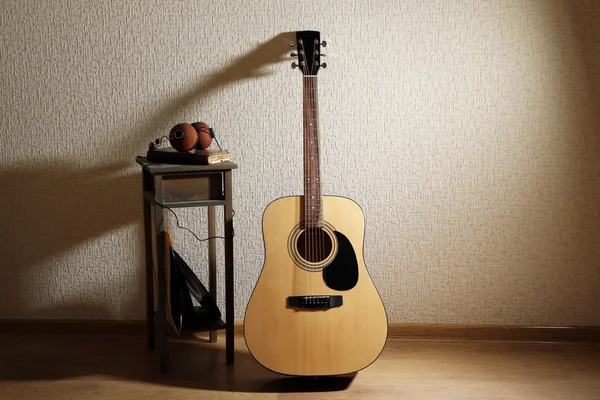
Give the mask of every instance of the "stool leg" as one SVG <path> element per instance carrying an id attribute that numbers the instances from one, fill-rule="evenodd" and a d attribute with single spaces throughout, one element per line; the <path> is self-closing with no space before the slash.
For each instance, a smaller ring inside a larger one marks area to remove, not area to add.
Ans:
<path id="1" fill-rule="evenodd" d="M 146 311 L 148 346 L 148 350 L 154 350 L 155 344 L 154 331 L 155 333 L 154 314 L 154 272 L 152 255 L 153 251 L 152 246 L 152 235 L 151 206 L 149 202 L 144 199 L 143 203 L 144 211 L 145 252 L 146 262 Z"/>
<path id="2" fill-rule="evenodd" d="M 165 239 L 165 233 L 163 230 L 164 223 L 162 206 L 154 206 L 155 212 L 155 225 L 157 256 L 157 276 L 158 298 L 157 325 L 158 323 L 158 343 L 160 372 L 163 373 L 167 372 L 168 366 L 168 360 L 167 337 L 166 305 L 167 301 L 166 290 L 167 281 L 166 276 L 166 267 L 165 262 L 168 255 L 165 251 L 166 240 Z M 163 203 L 162 190 L 162 177 L 157 177 L 155 187 L 155 194 L 159 202 Z"/>
<path id="3" fill-rule="evenodd" d="M 158 327 L 158 344 L 159 356 L 160 372 L 163 373 L 167 372 L 168 366 L 167 339 L 166 336 L 167 323 L 166 318 L 166 277 L 165 258 L 167 255 L 165 251 L 165 245 L 166 241 L 164 232 L 159 232 L 157 236 L 157 267 L 158 283 L 158 313 L 157 317 Z"/>
<path id="4" fill-rule="evenodd" d="M 216 267 L 217 263 L 216 258 L 216 239 L 209 239 L 208 243 L 209 273 L 209 292 L 215 301 L 217 301 L 217 278 Z M 215 206 L 208 206 L 208 237 L 214 237 L 216 234 L 215 211 Z M 211 330 L 209 334 L 210 336 L 210 342 L 213 343 L 217 341 L 217 330 Z"/>
<path id="5" fill-rule="evenodd" d="M 224 213 L 224 236 L 226 237 L 225 244 L 225 270 L 226 292 L 226 364 L 234 364 L 234 320 L 235 316 L 234 309 L 234 278 L 233 255 L 233 225 L 232 202 L 232 183 L 231 172 L 229 171 L 224 173 L 225 193 L 225 199 L 226 201 Z"/>

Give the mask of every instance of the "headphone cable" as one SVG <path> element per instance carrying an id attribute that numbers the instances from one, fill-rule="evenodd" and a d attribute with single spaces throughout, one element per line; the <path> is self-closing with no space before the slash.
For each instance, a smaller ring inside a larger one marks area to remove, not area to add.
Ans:
<path id="1" fill-rule="evenodd" d="M 164 209 L 166 209 L 172 213 L 175 218 L 176 226 L 181 229 L 185 230 L 192 234 L 196 240 L 200 242 L 204 242 L 211 239 L 217 239 L 232 240 L 235 235 L 235 230 L 232 225 L 232 234 L 231 237 L 219 236 L 212 236 L 201 239 L 190 229 L 180 224 L 179 219 L 176 213 L 168 206 L 158 201 L 156 197 L 154 184 L 153 180 L 151 181 L 152 187 L 153 197 L 156 204 L 157 205 Z M 143 169 L 149 173 L 147 167 L 151 164 L 155 163 L 149 163 L 145 165 L 144 164 Z M 235 215 L 235 211 L 236 210 L 232 209 L 232 224 L 233 226 L 233 218 Z M 141 156 L 137 156 L 137 158 L 144 158 Z"/>

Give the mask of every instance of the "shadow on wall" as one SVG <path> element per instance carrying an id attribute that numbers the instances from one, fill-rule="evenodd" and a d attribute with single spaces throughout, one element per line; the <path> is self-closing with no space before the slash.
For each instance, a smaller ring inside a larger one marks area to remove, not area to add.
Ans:
<path id="1" fill-rule="evenodd" d="M 53 163 L 22 166 L 17 169 L 0 172 L 0 185 L 2 192 L 0 207 L 4 213 L 0 235 L 2 262 L 0 266 L 0 299 L 5 310 L 21 310 L 32 301 L 34 306 L 53 296 L 48 294 L 55 291 L 57 277 L 52 275 L 54 271 L 42 270 L 42 265 L 70 250 L 77 251 L 76 246 L 137 222 L 140 227 L 137 238 L 137 246 L 143 246 L 141 180 L 141 173 L 123 173 L 134 164 L 135 154 L 113 153 L 114 148 L 126 149 L 132 146 L 113 145 L 99 151 L 111 157 L 104 157 L 104 165 L 83 169 L 72 165 Z M 281 33 L 202 82 L 179 98 L 170 101 L 149 120 L 139 121 L 140 129 L 122 140 L 129 142 L 148 144 L 152 139 L 149 135 L 153 128 L 180 111 L 207 98 L 217 88 L 240 81 L 266 75 L 263 67 L 284 60 L 292 33 Z M 16 311 L 3 317 L 36 318 L 111 318 L 111 310 L 83 301 L 20 313 Z M 122 312 L 126 315 L 134 315 L 133 310 L 140 310 L 144 303 L 144 282 L 135 282 L 134 304 L 128 304 Z M 145 261 L 139 258 L 136 265 L 141 272 Z M 79 256 L 78 260 L 87 259 L 89 255 Z M 145 253 L 139 250 L 140 258 Z M 89 291 L 98 290 L 90 286 Z M 61 270 L 70 268 L 62 265 Z M 86 267 L 78 264 L 77 269 Z"/>
<path id="2" fill-rule="evenodd" d="M 582 79 L 587 91 L 584 96 L 587 106 L 586 110 L 581 110 L 583 122 L 588 122 L 593 132 L 594 139 L 598 140 L 600 137 L 600 114 L 598 110 L 600 106 L 600 26 L 597 21 L 600 16 L 600 4 L 593 0 L 588 0 L 581 3 L 577 2 L 567 1 L 571 15 L 571 25 L 569 28 L 575 33 L 579 47 L 578 52 L 581 59 L 576 61 L 581 63 L 582 67 Z M 596 147 L 588 147 L 589 151 L 598 151 L 598 141 L 595 142 Z M 599 160 L 597 152 L 592 159 Z"/>
<path id="3" fill-rule="evenodd" d="M 598 298 L 600 279 L 600 269 L 591 267 L 600 264 L 600 121 L 600 26 L 600 3 L 594 0 L 575 1 L 567 0 L 566 2 L 571 19 L 570 32 L 575 35 L 577 48 L 574 52 L 579 57 L 572 62 L 578 66 L 579 78 L 584 91 L 578 104 L 583 107 L 577 110 L 577 135 L 572 136 L 574 146 L 580 147 L 582 157 L 572 161 L 576 167 L 576 176 L 572 182 L 573 191 L 577 194 L 576 203 L 592 203 L 580 205 L 590 212 L 578 212 L 579 219 L 573 222 L 578 229 L 575 235 L 577 243 L 575 250 L 578 258 L 585 260 L 587 277 L 591 318 L 595 318 L 597 323 L 600 316 L 594 298 Z M 569 274 L 577 275 L 581 272 L 569 266 Z M 566 88 L 574 83 L 568 80 L 564 84 Z M 577 204 L 572 208 L 579 209 Z"/>
<path id="4" fill-rule="evenodd" d="M 146 143 L 154 138 L 148 138 L 148 133 L 171 117 L 192 104 L 199 103 L 209 96 L 217 89 L 236 82 L 258 78 L 270 74 L 263 68 L 269 65 L 289 60 L 288 54 L 290 49 L 289 42 L 295 40 L 295 32 L 284 32 L 257 47 L 249 53 L 237 59 L 224 69 L 216 73 L 176 99 L 170 101 L 166 107 L 156 112 L 154 116 L 139 123 L 140 128 L 124 139 L 128 142 L 141 143 Z M 116 158 L 129 158 L 133 155 L 116 154 Z M 114 145 L 114 148 L 127 148 L 127 146 Z M 111 152 L 107 152 L 108 156 L 115 155 Z"/>
<path id="5" fill-rule="evenodd" d="M 49 277 L 54 271 L 42 271 L 40 265 L 82 243 L 140 219 L 139 205 L 132 202 L 134 190 L 141 185 L 137 176 L 132 175 L 115 178 L 107 178 L 124 166 L 116 165 L 80 170 L 64 165 L 50 164 L 28 169 L 24 167 L 11 171 L 5 171 L 0 174 L 0 186 L 6 189 L 0 199 L 0 206 L 6 213 L 3 223 L 2 238 L 2 267 L 0 271 L 0 297 L 6 309 L 18 310 L 33 299 L 37 299 L 54 290 L 57 282 Z M 95 306 L 90 309 L 84 304 L 70 304 L 61 306 L 58 310 L 38 310 L 22 317 L 42 317 L 46 314 L 56 317 L 67 309 L 74 309 L 74 315 L 108 318 L 108 310 L 102 310 Z M 88 290 L 93 293 L 94 288 Z"/>

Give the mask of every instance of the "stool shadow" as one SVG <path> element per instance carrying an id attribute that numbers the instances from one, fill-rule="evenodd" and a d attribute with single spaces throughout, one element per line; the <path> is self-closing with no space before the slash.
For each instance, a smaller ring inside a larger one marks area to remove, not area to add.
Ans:
<path id="1" fill-rule="evenodd" d="M 0 295 L 5 309 L 20 310 L 61 275 L 64 280 L 74 279 L 73 284 L 81 284 L 71 275 L 70 270 L 85 268 L 81 265 L 71 266 L 62 261 L 54 260 L 58 255 L 77 251 L 79 245 L 141 220 L 142 216 L 140 195 L 141 179 L 136 173 L 116 176 L 124 166 L 116 164 L 89 169 L 78 169 L 65 164 L 53 163 L 31 167 L 22 167 L 0 173 L 0 186 L 7 189 L 0 198 L 0 208 L 4 210 L 3 228 L 0 234 L 0 251 L 3 256 L 3 265 L 0 269 Z M 78 318 L 110 318 L 109 312 L 99 304 L 64 304 L 46 309 L 31 310 L 24 315 L 20 313 L 17 317 L 42 318 L 54 318 L 78 316 Z M 100 265 L 113 262 L 109 259 L 103 260 L 94 259 L 89 262 L 96 268 Z M 132 240 L 134 245 L 143 246 L 140 233 Z M 142 299 L 143 285 L 141 281 L 134 289 Z M 105 289 L 105 287 L 86 287 L 89 293 Z M 42 263 L 46 263 L 46 269 L 38 268 Z M 103 253 L 100 248 L 96 253 Z"/>

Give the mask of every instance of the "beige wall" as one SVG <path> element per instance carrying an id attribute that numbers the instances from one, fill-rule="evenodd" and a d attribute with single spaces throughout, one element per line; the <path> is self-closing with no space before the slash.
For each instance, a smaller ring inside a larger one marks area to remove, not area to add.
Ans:
<path id="1" fill-rule="evenodd" d="M 287 51 L 284 32 L 316 28 L 328 42 L 328 68 L 319 74 L 324 192 L 353 198 L 362 205 L 367 219 L 365 258 L 392 322 L 536 324 L 600 324 L 599 290 L 600 120 L 600 6 L 598 2 L 526 1 L 485 2 L 479 1 L 256 1 L 16 1 L 2 0 L 0 17 L 1 49 L 1 223 L 0 317 L 143 319 L 144 313 L 142 218 L 139 171 L 133 157 L 143 154 L 149 141 L 167 132 L 176 122 L 203 120 L 214 126 L 222 145 L 230 149 L 241 168 L 234 173 L 237 319 L 243 319 L 244 308 L 264 261 L 260 221 L 264 207 L 274 198 L 301 193 L 301 74 L 277 58 Z M 205 245 L 194 242 L 190 235 L 174 230 L 175 246 L 206 280 Z M 197 211 L 179 211 L 185 224 L 205 235 L 204 216 Z"/>

